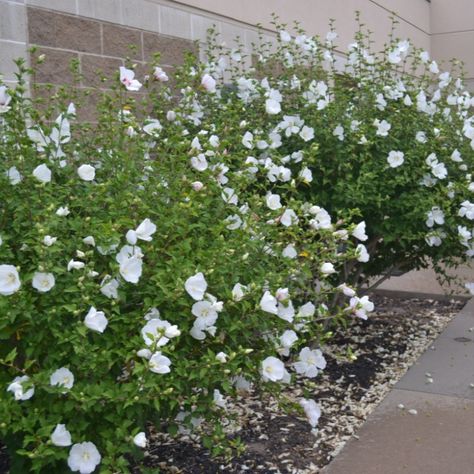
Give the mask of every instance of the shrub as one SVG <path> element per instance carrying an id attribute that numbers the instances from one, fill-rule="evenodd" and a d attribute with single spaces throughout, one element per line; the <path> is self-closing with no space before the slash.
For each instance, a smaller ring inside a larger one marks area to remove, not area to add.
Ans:
<path id="1" fill-rule="evenodd" d="M 470 261 L 474 251 L 472 232 L 474 183 L 471 176 L 474 157 L 474 99 L 464 87 L 462 77 L 455 77 L 461 66 L 453 60 L 453 71 L 442 72 L 426 51 L 415 48 L 409 41 L 396 38 L 393 31 L 383 51 L 374 52 L 370 35 L 361 26 L 344 59 L 337 55 L 337 34 L 332 28 L 325 38 L 309 37 L 295 25 L 293 37 L 284 26 L 275 21 L 279 33 L 276 44 L 263 43 L 252 58 L 254 70 L 246 70 L 239 66 L 245 59 L 243 51 L 235 50 L 225 56 L 217 40 L 211 43 L 209 73 L 230 83 L 226 97 L 234 113 L 222 108 L 211 119 L 235 132 L 235 147 L 229 150 L 229 160 L 245 159 L 237 138 L 241 133 L 237 125 L 244 117 L 246 124 L 241 131 L 250 133 L 253 140 L 247 140 L 248 153 L 266 159 L 265 168 L 270 170 L 277 166 L 292 164 L 301 158 L 301 167 L 309 170 L 307 184 L 291 190 L 295 199 L 313 201 L 337 219 L 359 216 L 366 222 L 368 239 L 365 243 L 371 259 L 362 266 L 356 261 L 345 268 L 344 281 L 360 286 L 383 273 L 388 277 L 396 269 L 405 271 L 427 267 L 432 263 L 442 276 L 444 268 Z"/>
<path id="2" fill-rule="evenodd" d="M 325 366 L 323 355 L 308 343 L 316 340 L 316 348 L 328 338 L 328 321 L 342 321 L 353 315 L 364 317 L 373 307 L 367 298 L 359 300 L 349 287 L 336 288 L 335 273 L 356 257 L 355 243 L 342 221 L 330 229 L 313 225 L 316 217 L 330 218 L 294 191 L 308 179 L 286 180 L 275 186 L 254 178 L 252 166 L 236 162 L 248 153 L 234 117 L 241 112 L 213 89 L 213 79 L 191 57 L 175 77 L 183 86 L 180 99 L 171 96 L 171 89 L 148 82 L 148 95 L 143 102 L 134 96 L 140 85 L 130 69 L 121 69 L 116 88 L 102 95 L 97 104 L 97 123 L 78 121 L 79 92 L 63 89 L 46 101 L 27 99 L 23 61 L 19 61 L 18 85 L 14 89 L 1 86 L 0 199 L 0 285 L 1 383 L 0 434 L 12 457 L 12 472 L 128 472 L 130 459 L 140 460 L 150 426 L 173 433 L 202 425 L 203 443 L 215 453 L 230 453 L 239 440 L 226 441 L 222 425 L 226 398 L 253 384 L 275 393 L 292 378 L 281 360 L 292 352 L 291 369 L 312 378 Z M 299 409 L 306 411 L 313 428 L 320 414 L 315 401 L 302 399 Z M 352 299 L 331 312 L 329 306 L 342 290 Z M 150 72 L 159 80 L 165 77 L 152 64 Z M 275 190 L 287 193 L 281 201 Z M 67 102 L 72 95 L 78 103 Z"/>

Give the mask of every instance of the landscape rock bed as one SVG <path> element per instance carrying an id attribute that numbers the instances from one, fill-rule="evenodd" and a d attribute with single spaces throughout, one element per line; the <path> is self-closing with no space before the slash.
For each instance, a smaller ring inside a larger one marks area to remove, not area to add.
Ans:
<path id="1" fill-rule="evenodd" d="M 311 397 L 319 403 L 322 411 L 317 434 L 313 434 L 309 425 L 305 419 L 287 415 L 279 409 L 277 401 L 269 396 L 261 397 L 257 392 L 228 403 L 228 411 L 237 417 L 238 423 L 228 430 L 235 436 L 239 436 L 246 446 L 246 453 L 228 462 L 218 458 L 212 458 L 208 450 L 202 447 L 197 436 L 182 435 L 178 438 L 172 438 L 162 434 L 150 436 L 151 442 L 145 457 L 145 466 L 158 468 L 165 473 L 200 474 L 229 473 L 310 474 L 319 472 L 341 449 L 347 440 L 354 436 L 359 427 L 392 387 L 465 304 L 461 300 L 437 301 L 429 299 L 402 299 L 374 295 L 376 310 L 367 321 L 355 320 L 348 330 L 338 330 L 328 346 L 322 348 L 328 363 L 326 369 L 317 376 Z M 301 380 L 286 391 L 286 396 L 295 400 L 303 396 L 303 385 Z M 349 347 L 356 359 L 351 362 L 348 352 Z"/>

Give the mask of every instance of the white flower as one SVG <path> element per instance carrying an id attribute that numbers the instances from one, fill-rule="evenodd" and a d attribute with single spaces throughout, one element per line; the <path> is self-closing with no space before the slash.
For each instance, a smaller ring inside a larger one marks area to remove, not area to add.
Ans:
<path id="1" fill-rule="evenodd" d="M 308 347 L 304 347 L 300 352 L 298 359 L 298 361 L 294 363 L 294 367 L 297 373 L 301 374 L 309 378 L 313 378 L 317 376 L 318 372 L 318 369 L 324 369 L 326 366 L 326 361 L 322 353 L 319 349 L 312 350 Z"/>
<path id="2" fill-rule="evenodd" d="M 283 30 L 281 30 L 280 33 L 280 38 L 282 42 L 286 42 L 286 43 L 291 41 L 291 36 L 287 31 Z"/>
<path id="3" fill-rule="evenodd" d="M 95 247 L 96 243 L 95 244 L 95 240 L 93 236 L 88 236 L 84 238 L 82 240 L 84 244 L 89 245 Z"/>
<path id="4" fill-rule="evenodd" d="M 234 205 L 238 205 L 238 197 L 234 189 L 229 187 L 225 187 L 222 191 L 221 196 L 224 201 L 228 204 Z"/>
<path id="5" fill-rule="evenodd" d="M 283 379 L 286 371 L 283 362 L 275 357 L 271 356 L 263 360 L 261 365 L 262 375 L 264 381 L 269 381 L 276 382 Z"/>
<path id="6" fill-rule="evenodd" d="M 314 137 L 314 129 L 305 125 L 301 130 L 299 134 L 300 137 L 306 142 L 307 142 L 313 139 Z"/>
<path id="7" fill-rule="evenodd" d="M 235 284 L 232 290 L 232 296 L 233 300 L 237 302 L 242 300 L 244 297 L 246 290 L 247 292 L 247 287 L 239 283 Z"/>
<path id="8" fill-rule="evenodd" d="M 300 307 L 297 316 L 299 318 L 306 318 L 311 317 L 315 314 L 315 310 L 316 310 L 315 306 L 312 302 L 308 302 L 306 303 Z"/>
<path id="9" fill-rule="evenodd" d="M 443 225 L 445 221 L 444 218 L 445 216 L 443 211 L 438 207 L 432 207 L 431 211 L 426 212 L 427 218 L 426 223 L 427 227 L 433 227 L 435 223 L 439 225 Z"/>
<path id="10" fill-rule="evenodd" d="M 459 209 L 458 214 L 461 217 L 465 217 L 470 220 L 474 220 L 474 203 L 469 202 L 471 201 L 466 200 L 461 203 L 461 208 Z M 2 294 L 1 289 L 0 290 L 0 294 Z M 1 275 L 0 278 L 1 280 Z"/>
<path id="11" fill-rule="evenodd" d="M 317 425 L 321 414 L 321 410 L 314 400 L 302 398 L 299 402 L 300 405 L 304 410 L 310 424 L 314 429 Z"/>
<path id="12" fill-rule="evenodd" d="M 156 66 L 154 69 L 153 75 L 155 79 L 161 82 L 166 82 L 170 79 L 169 78 L 165 71 L 160 67 Z"/>
<path id="13" fill-rule="evenodd" d="M 312 206 L 309 211 L 314 215 L 314 218 L 310 220 L 309 225 L 314 229 L 331 229 L 332 227 L 331 221 L 331 217 L 325 209 L 318 206 Z"/>
<path id="14" fill-rule="evenodd" d="M 352 232 L 352 236 L 356 238 L 361 241 L 365 241 L 369 238 L 366 234 L 366 225 L 365 221 L 363 221 L 358 224 Z"/>
<path id="15" fill-rule="evenodd" d="M 68 271 L 81 269 L 85 267 L 85 263 L 80 261 L 75 261 L 72 259 L 68 262 L 67 269 Z"/>
<path id="16" fill-rule="evenodd" d="M 43 238 L 43 244 L 49 247 L 50 246 L 51 246 L 57 241 L 57 237 L 54 237 L 47 235 Z"/>
<path id="17" fill-rule="evenodd" d="M 20 288 L 21 284 L 18 272 L 13 265 L 6 264 L 2 264 L 0 267 L 0 295 L 8 296 L 13 294 L 17 292 Z"/>
<path id="18" fill-rule="evenodd" d="M 59 207 L 56 212 L 56 215 L 62 217 L 66 216 L 70 214 L 70 212 L 67 206 L 63 206 L 65 207 Z"/>
<path id="19" fill-rule="evenodd" d="M 282 252 L 282 256 L 288 258 L 293 259 L 297 257 L 297 252 L 295 248 L 292 244 L 288 244 L 283 250 Z"/>
<path id="20" fill-rule="evenodd" d="M 18 170 L 15 166 L 11 166 L 5 173 L 10 182 L 11 185 L 15 185 L 21 182 L 22 178 L 22 177 Z"/>
<path id="21" fill-rule="evenodd" d="M 88 164 L 82 164 L 77 170 L 77 172 L 80 178 L 85 181 L 93 181 L 95 178 L 95 171 L 96 171 L 94 167 Z"/>
<path id="22" fill-rule="evenodd" d="M 429 67 L 429 71 L 434 74 L 439 74 L 439 69 L 437 64 L 436 61 L 432 61 Z"/>
<path id="23" fill-rule="evenodd" d="M 266 197 L 266 203 L 268 208 L 272 210 L 276 210 L 281 208 L 282 206 L 280 200 L 280 196 L 277 194 L 273 194 L 269 192 Z"/>
<path id="24" fill-rule="evenodd" d="M 215 405 L 226 410 L 227 406 L 225 398 L 218 389 L 214 389 L 213 396 L 213 400 Z"/>
<path id="25" fill-rule="evenodd" d="M 72 372 L 68 369 L 64 367 L 58 369 L 51 375 L 50 380 L 50 386 L 56 386 L 63 387 L 69 389 L 73 388 L 74 380 L 74 376 Z"/>
<path id="26" fill-rule="evenodd" d="M 293 305 L 291 301 L 290 300 L 287 304 L 279 303 L 278 302 L 278 306 L 277 311 L 278 309 L 277 315 L 279 318 L 289 322 L 292 323 L 294 318 L 295 312 Z"/>
<path id="27" fill-rule="evenodd" d="M 391 124 L 384 120 L 380 121 L 376 118 L 373 123 L 377 128 L 376 135 L 385 137 L 388 136 L 388 133 L 391 128 Z"/>
<path id="28" fill-rule="evenodd" d="M 201 84 L 207 92 L 214 93 L 216 92 L 216 81 L 213 77 L 208 74 L 204 74 L 201 81 Z"/>
<path id="29" fill-rule="evenodd" d="M 43 183 L 47 183 L 51 182 L 51 180 L 52 174 L 50 169 L 44 164 L 37 166 L 33 171 L 33 176 L 38 180 Z"/>
<path id="30" fill-rule="evenodd" d="M 24 401 L 30 399 L 34 394 L 34 386 L 30 388 L 25 392 L 22 385 L 24 382 L 28 382 L 30 378 L 26 375 L 22 376 L 16 377 L 10 384 L 7 388 L 7 392 L 11 392 L 14 396 L 15 400 L 20 401 Z"/>
<path id="31" fill-rule="evenodd" d="M 147 323 L 142 329 L 141 332 L 143 338 L 146 345 L 149 346 L 156 344 L 156 347 L 160 347 L 166 345 L 169 341 L 170 338 L 179 336 L 181 333 L 175 325 L 171 325 L 168 321 L 157 318 L 151 318 Z"/>
<path id="32" fill-rule="evenodd" d="M 171 362 L 169 358 L 163 355 L 158 351 L 153 354 L 149 361 L 149 368 L 152 372 L 160 374 L 165 374 L 170 372 L 170 368 Z"/>
<path id="33" fill-rule="evenodd" d="M 67 462 L 70 469 L 74 472 L 79 471 L 80 474 L 91 474 L 101 462 L 101 456 L 95 445 L 91 442 L 75 443 L 70 450 Z"/>
<path id="34" fill-rule="evenodd" d="M 203 189 L 204 185 L 202 182 L 198 181 L 195 181 L 191 183 L 191 185 L 192 189 L 197 192 L 201 191 Z"/>
<path id="35" fill-rule="evenodd" d="M 148 441 L 144 432 L 139 432 L 138 434 L 134 436 L 133 441 L 133 443 L 137 446 L 141 448 L 146 448 Z"/>
<path id="36" fill-rule="evenodd" d="M 137 238 L 141 240 L 147 241 L 151 241 L 152 237 L 151 236 L 155 233 L 157 228 L 156 226 L 150 219 L 146 218 L 141 223 L 136 229 L 135 232 Z"/>
<path id="37" fill-rule="evenodd" d="M 344 139 L 344 128 L 340 125 L 338 125 L 333 131 L 333 135 L 337 137 L 340 141 L 343 141 Z"/>
<path id="38" fill-rule="evenodd" d="M 337 288 L 345 294 L 343 295 L 349 296 L 347 297 L 352 297 L 356 295 L 356 292 L 351 288 L 344 283 L 340 285 Z"/>
<path id="39" fill-rule="evenodd" d="M 267 99 L 265 103 L 265 108 L 266 112 L 270 115 L 275 115 L 281 112 L 281 107 L 280 103 L 276 100 L 272 99 Z"/>
<path id="40" fill-rule="evenodd" d="M 235 230 L 241 227 L 243 222 L 239 215 L 235 214 L 227 217 L 225 220 L 229 224 L 225 227 L 230 230 Z"/>
<path id="41" fill-rule="evenodd" d="M 452 152 L 451 156 L 451 160 L 455 162 L 462 162 L 463 160 L 461 156 L 461 153 L 456 149 Z"/>
<path id="42" fill-rule="evenodd" d="M 470 292 L 471 295 L 474 295 L 474 282 L 469 282 L 464 285 L 466 289 Z"/>
<path id="43" fill-rule="evenodd" d="M 295 212 L 291 209 L 286 209 L 280 218 L 280 222 L 283 226 L 288 227 L 298 222 L 298 217 L 297 217 Z"/>
<path id="44" fill-rule="evenodd" d="M 311 170 L 307 167 L 305 167 L 301 169 L 298 176 L 303 182 L 307 184 L 311 182 L 312 182 L 313 178 Z"/>
<path id="45" fill-rule="evenodd" d="M 139 91 L 142 86 L 142 85 L 138 80 L 134 79 L 135 75 L 134 71 L 121 66 L 120 69 L 120 80 L 125 86 L 127 90 L 132 91 Z"/>
<path id="46" fill-rule="evenodd" d="M 203 171 L 207 169 L 208 167 L 208 163 L 206 158 L 204 154 L 198 154 L 200 155 L 195 156 L 190 159 L 191 166 L 198 171 Z"/>
<path id="47" fill-rule="evenodd" d="M 440 162 L 433 165 L 431 169 L 433 175 L 439 179 L 445 179 L 448 173 L 444 163 Z"/>
<path id="48" fill-rule="evenodd" d="M 152 354 L 152 353 L 149 349 L 145 348 L 137 351 L 137 356 L 148 360 L 151 358 Z"/>
<path id="49" fill-rule="evenodd" d="M 364 296 L 361 298 L 355 296 L 350 299 L 350 308 L 354 313 L 358 317 L 365 320 L 367 319 L 367 313 L 374 311 L 374 304 L 370 301 L 368 296 Z"/>
<path id="50" fill-rule="evenodd" d="M 243 146 L 244 146 L 249 149 L 253 148 L 253 135 L 251 132 L 247 131 L 243 136 L 242 141 Z"/>
<path id="51" fill-rule="evenodd" d="M 11 100 L 11 97 L 6 86 L 2 85 L 1 87 L 0 85 L 0 114 L 6 113 L 10 108 L 9 106 L 8 106 Z"/>
<path id="52" fill-rule="evenodd" d="M 33 277 L 32 284 L 33 288 L 34 288 L 40 292 L 48 292 L 54 287 L 55 283 L 55 279 L 53 274 L 49 273 L 35 272 Z"/>
<path id="53" fill-rule="evenodd" d="M 278 302 L 276 298 L 275 297 L 271 295 L 269 291 L 266 291 L 262 297 L 260 301 L 260 306 L 261 310 L 269 313 L 277 315 L 278 314 L 278 310 L 277 306 Z"/>
<path id="54" fill-rule="evenodd" d="M 228 355 L 223 352 L 218 352 L 220 353 L 216 354 L 216 358 L 219 362 L 224 363 L 228 362 L 227 361 Z"/>
<path id="55" fill-rule="evenodd" d="M 427 141 L 426 133 L 422 131 L 418 131 L 416 134 L 415 139 L 420 143 L 426 143 Z"/>
<path id="56" fill-rule="evenodd" d="M 279 341 L 279 346 L 277 349 L 280 355 L 287 356 L 289 355 L 289 350 L 298 339 L 298 337 L 294 330 L 287 330 L 280 336 Z"/>
<path id="57" fill-rule="evenodd" d="M 102 281 L 101 284 L 100 292 L 105 296 L 112 299 L 118 299 L 118 290 L 119 284 L 118 280 L 107 275 Z"/>
<path id="58" fill-rule="evenodd" d="M 430 57 L 428 52 L 426 51 L 422 51 L 419 55 L 420 58 L 423 63 L 427 63 L 429 61 Z"/>
<path id="59" fill-rule="evenodd" d="M 135 284 L 138 282 L 142 274 L 142 258 L 136 255 L 130 257 L 123 260 L 120 264 L 119 270 L 121 275 L 125 281 Z"/>
<path id="60" fill-rule="evenodd" d="M 64 424 L 57 424 L 54 430 L 51 435 L 51 441 L 53 445 L 61 447 L 66 447 L 72 445 L 71 435 Z"/>
<path id="61" fill-rule="evenodd" d="M 356 248 L 357 261 L 365 263 L 368 262 L 370 258 L 370 256 L 365 245 L 361 244 L 358 244 Z"/>
<path id="62" fill-rule="evenodd" d="M 198 301 L 202 300 L 207 289 L 207 283 L 204 276 L 201 271 L 193 276 L 188 278 L 185 283 L 185 290 L 194 300 Z"/>
<path id="63" fill-rule="evenodd" d="M 108 324 L 108 321 L 103 311 L 98 311 L 92 306 L 91 306 L 84 320 L 84 324 L 90 329 L 99 333 L 103 333 L 106 328 Z"/>
<path id="64" fill-rule="evenodd" d="M 400 151 L 395 151 L 393 150 L 389 152 L 387 159 L 387 161 L 391 168 L 395 168 L 400 166 L 403 164 L 404 160 L 404 153 Z"/>
<path id="65" fill-rule="evenodd" d="M 321 265 L 320 270 L 324 275 L 329 275 L 335 273 L 336 273 L 336 271 L 333 264 L 329 262 L 326 262 Z"/>

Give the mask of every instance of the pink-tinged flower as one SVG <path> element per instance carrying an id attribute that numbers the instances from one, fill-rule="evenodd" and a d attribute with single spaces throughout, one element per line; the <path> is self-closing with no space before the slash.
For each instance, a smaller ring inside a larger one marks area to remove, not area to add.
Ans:
<path id="1" fill-rule="evenodd" d="M 74 472 L 79 472 L 81 474 L 91 474 L 101 462 L 101 456 L 95 445 L 91 442 L 76 443 L 71 448 L 67 462 L 70 469 Z"/>
<path id="2" fill-rule="evenodd" d="M 167 82 L 169 79 L 168 75 L 166 73 L 162 68 L 157 66 L 154 70 L 153 75 L 155 79 L 161 82 Z"/>
<path id="3" fill-rule="evenodd" d="M 208 74 L 204 74 L 201 81 L 201 84 L 207 92 L 214 93 L 216 92 L 216 81 L 212 76 Z"/>
<path id="4" fill-rule="evenodd" d="M 138 80 L 134 79 L 135 75 L 134 71 L 121 66 L 120 69 L 120 80 L 125 86 L 127 90 L 132 91 L 139 91 L 142 86 L 142 85 Z"/>

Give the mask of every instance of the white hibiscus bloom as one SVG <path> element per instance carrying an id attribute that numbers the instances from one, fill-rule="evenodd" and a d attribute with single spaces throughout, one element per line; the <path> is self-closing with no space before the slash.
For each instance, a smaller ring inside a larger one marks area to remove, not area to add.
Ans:
<path id="1" fill-rule="evenodd" d="M 43 293 L 51 290 L 55 285 L 55 279 L 53 274 L 51 273 L 35 272 L 32 282 L 32 286 L 38 291 Z"/>
<path id="2" fill-rule="evenodd" d="M 75 443 L 70 450 L 67 462 L 70 469 L 74 472 L 79 471 L 80 474 L 91 474 L 101 462 L 101 456 L 95 445 L 91 442 Z"/>

